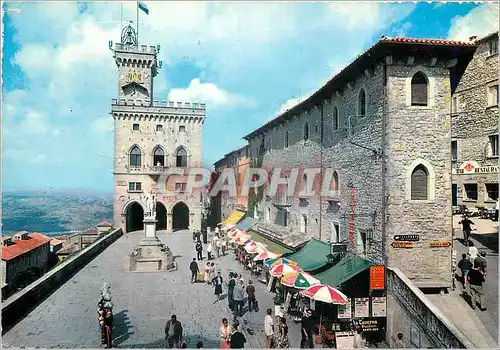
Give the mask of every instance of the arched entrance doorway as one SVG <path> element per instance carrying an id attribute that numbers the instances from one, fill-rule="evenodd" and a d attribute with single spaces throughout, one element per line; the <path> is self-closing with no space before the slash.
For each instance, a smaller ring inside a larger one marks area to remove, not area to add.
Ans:
<path id="1" fill-rule="evenodd" d="M 167 212 L 165 207 L 162 203 L 158 202 L 156 204 L 156 221 L 157 219 L 156 228 L 158 230 L 165 230 L 167 227 Z"/>
<path id="2" fill-rule="evenodd" d="M 132 202 L 128 207 L 126 213 L 126 232 L 130 232 L 139 230 L 143 230 L 144 211 L 141 205 L 136 202 Z"/>
<path id="3" fill-rule="evenodd" d="M 181 202 L 179 202 L 173 207 L 172 212 L 173 219 L 172 226 L 173 231 L 178 230 L 184 229 L 188 229 L 189 227 L 189 209 L 185 203 Z"/>

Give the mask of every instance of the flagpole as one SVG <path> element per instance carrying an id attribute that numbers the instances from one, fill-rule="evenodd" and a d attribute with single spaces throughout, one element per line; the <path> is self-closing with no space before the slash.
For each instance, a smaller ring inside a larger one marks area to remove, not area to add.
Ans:
<path id="1" fill-rule="evenodd" d="M 123 1 L 120 1 L 120 31 L 123 30 Z"/>
<path id="2" fill-rule="evenodd" d="M 139 1 L 137 0 L 136 3 L 136 20 L 137 20 L 136 24 L 137 40 L 137 44 L 139 47 L 139 10 Z"/>

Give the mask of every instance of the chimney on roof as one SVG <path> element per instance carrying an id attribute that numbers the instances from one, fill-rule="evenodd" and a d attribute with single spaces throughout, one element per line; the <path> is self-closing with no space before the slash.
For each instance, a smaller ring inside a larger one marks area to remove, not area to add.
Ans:
<path id="1" fill-rule="evenodd" d="M 7 238 L 3 240 L 3 246 L 7 247 L 13 244 L 12 238 Z"/>
<path id="2" fill-rule="evenodd" d="M 470 38 L 469 36 L 469 41 L 473 41 L 478 37 L 476 36 L 471 36 Z"/>

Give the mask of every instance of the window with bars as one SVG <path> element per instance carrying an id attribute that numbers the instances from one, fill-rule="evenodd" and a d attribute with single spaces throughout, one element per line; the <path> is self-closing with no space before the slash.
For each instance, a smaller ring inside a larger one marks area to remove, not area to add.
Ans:
<path id="1" fill-rule="evenodd" d="M 134 146 L 131 151 L 129 157 L 129 165 L 132 167 L 140 167 L 141 165 L 141 152 L 138 146 Z"/>
<path id="2" fill-rule="evenodd" d="M 428 172 L 425 166 L 419 164 L 413 171 L 411 177 L 411 200 L 428 200 Z"/>
<path id="3" fill-rule="evenodd" d="M 133 123 L 133 131 L 138 131 L 139 129 L 139 124 L 135 123 L 134 125 Z"/>
<path id="4" fill-rule="evenodd" d="M 499 155 L 499 135 L 497 134 L 498 135 L 493 135 L 489 136 L 489 152 L 488 152 L 490 157 L 498 157 Z"/>
<path id="5" fill-rule="evenodd" d="M 142 190 L 142 186 L 141 182 L 129 182 L 128 190 L 131 192 L 141 192 Z"/>
<path id="6" fill-rule="evenodd" d="M 457 161 L 458 157 L 458 145 L 457 140 L 453 140 L 451 143 L 451 151 L 452 161 Z"/>
<path id="7" fill-rule="evenodd" d="M 426 76 L 422 72 L 418 72 L 412 77 L 411 84 L 411 106 L 428 106 L 428 82 Z"/>
<path id="8" fill-rule="evenodd" d="M 467 184 L 464 184 L 464 191 L 465 197 L 464 199 L 473 201 L 477 201 L 478 195 L 478 188 L 477 183 L 471 183 Z"/>
<path id="9" fill-rule="evenodd" d="M 339 117 L 338 108 L 335 106 L 333 110 L 333 129 L 334 131 L 338 130 L 339 126 Z"/>
<path id="10" fill-rule="evenodd" d="M 162 132 L 163 130 L 163 125 L 158 124 L 157 126 L 156 124 L 156 131 L 158 132 Z"/>
<path id="11" fill-rule="evenodd" d="M 181 125 L 180 127 L 179 125 L 179 131 L 180 133 L 184 133 L 186 130 L 185 126 Z"/>
<path id="12" fill-rule="evenodd" d="M 485 186 L 486 191 L 485 191 L 487 195 L 487 199 L 491 201 L 496 201 L 498 200 L 499 184 L 497 183 L 486 183 Z"/>
<path id="13" fill-rule="evenodd" d="M 188 184 L 184 183 L 175 183 L 175 192 L 180 193 L 182 193 L 186 192 L 186 185 Z M 227 199 L 224 200 L 227 202 Z"/>
<path id="14" fill-rule="evenodd" d="M 340 243 L 340 233 L 339 224 L 336 222 L 332 222 L 331 225 L 331 243 Z"/>
<path id="15" fill-rule="evenodd" d="M 496 37 L 489 41 L 489 54 L 492 55 L 498 54 L 498 38 Z"/>
<path id="16" fill-rule="evenodd" d="M 365 117 L 366 115 L 366 93 L 364 89 L 361 89 L 358 96 L 358 115 L 362 117 Z"/>

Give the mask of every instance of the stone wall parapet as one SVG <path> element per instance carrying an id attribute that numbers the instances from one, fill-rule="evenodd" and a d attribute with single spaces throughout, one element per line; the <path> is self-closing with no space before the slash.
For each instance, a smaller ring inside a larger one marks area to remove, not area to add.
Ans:
<path id="1" fill-rule="evenodd" d="M 137 53 L 141 53 L 156 54 L 157 50 L 156 46 L 140 45 L 128 45 L 126 46 L 120 43 L 115 43 L 115 51 L 121 51 Z"/>
<path id="2" fill-rule="evenodd" d="M 125 106 L 141 106 L 148 107 L 153 106 L 151 107 L 174 108 L 180 108 L 202 110 L 206 110 L 206 103 L 200 103 L 182 102 L 162 100 L 161 101 L 155 100 L 151 101 L 149 100 L 143 100 L 127 101 L 127 99 L 112 99 L 112 105 Z"/>

